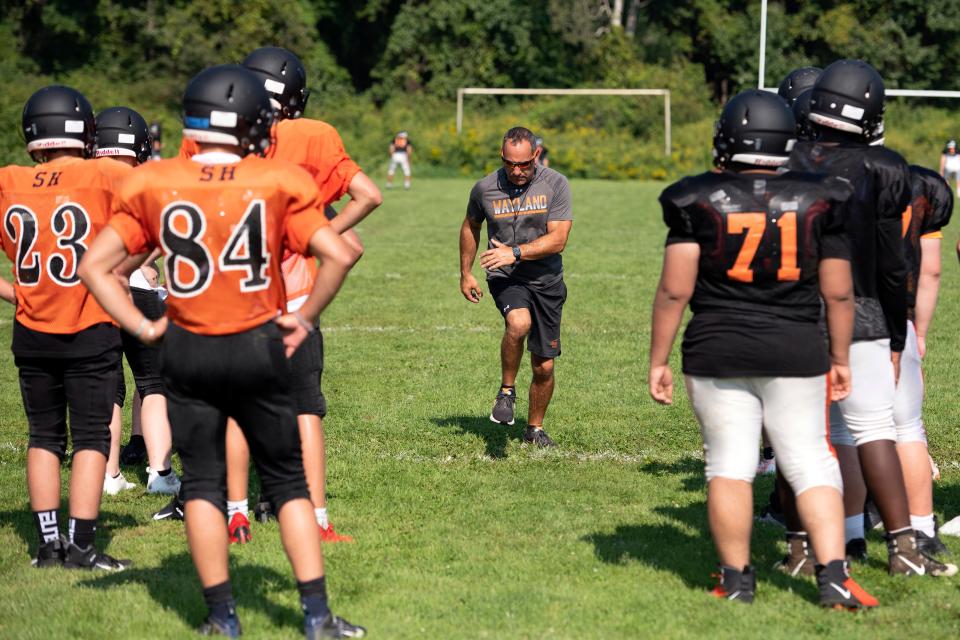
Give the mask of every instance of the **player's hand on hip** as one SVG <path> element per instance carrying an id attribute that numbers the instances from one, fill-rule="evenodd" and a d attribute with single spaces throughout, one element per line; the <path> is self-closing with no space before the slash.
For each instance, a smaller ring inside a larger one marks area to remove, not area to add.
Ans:
<path id="1" fill-rule="evenodd" d="M 475 277 L 471 274 L 464 275 L 461 275 L 460 282 L 460 290 L 465 299 L 473 303 L 479 303 L 483 293 Z"/>
<path id="2" fill-rule="evenodd" d="M 847 365 L 832 364 L 829 374 L 830 401 L 839 401 L 845 399 L 850 393 L 852 386 L 852 381 L 850 367 Z"/>
<path id="3" fill-rule="evenodd" d="M 517 260 L 514 256 L 512 247 L 503 244 L 495 239 L 490 239 L 495 248 L 487 250 L 480 255 L 480 264 L 482 268 L 490 270 L 514 264 Z"/>
<path id="4" fill-rule="evenodd" d="M 651 367 L 649 374 L 649 391 L 651 396 L 656 402 L 667 405 L 672 404 L 673 388 L 673 377 L 669 365 L 660 365 Z"/>
<path id="5" fill-rule="evenodd" d="M 298 318 L 293 313 L 288 313 L 275 318 L 275 322 L 280 329 L 285 350 L 286 357 L 290 358 L 307 337 L 309 333 Z"/>
<path id="6" fill-rule="evenodd" d="M 901 360 L 902 352 L 891 351 L 891 361 L 893 365 L 894 369 L 895 381 L 898 385 L 900 376 L 901 366 Z"/>
<path id="7" fill-rule="evenodd" d="M 166 316 L 162 316 L 159 320 L 149 322 L 140 336 L 141 341 L 148 345 L 155 345 L 161 341 L 168 327 L 168 320 Z"/>

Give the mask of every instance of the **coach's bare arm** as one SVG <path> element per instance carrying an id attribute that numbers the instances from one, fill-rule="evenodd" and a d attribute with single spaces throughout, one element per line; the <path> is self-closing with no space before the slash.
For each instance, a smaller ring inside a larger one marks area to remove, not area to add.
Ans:
<path id="1" fill-rule="evenodd" d="M 521 255 L 519 260 L 537 260 L 552 255 L 561 253 L 564 249 L 567 242 L 572 225 L 572 220 L 563 220 L 547 222 L 547 233 L 528 243 L 519 245 Z M 514 264 L 515 258 L 511 247 L 495 240 L 490 241 L 495 247 L 484 252 L 480 257 L 480 266 L 486 269 L 494 269 L 509 265 Z"/>
<path id="2" fill-rule="evenodd" d="M 849 395 L 851 387 L 851 376 L 849 364 L 849 351 L 853 333 L 855 309 L 852 276 L 850 262 L 842 259 L 826 258 L 819 263 L 819 274 L 820 292 L 825 305 L 827 327 L 830 340 L 831 368 L 830 372 L 831 390 L 831 400 L 838 401 Z"/>
<path id="3" fill-rule="evenodd" d="M 686 307 L 694 291 L 697 279 L 700 250 L 699 244 L 692 242 L 669 244 L 665 249 L 663 267 L 653 306 L 649 374 L 649 393 L 654 400 L 663 404 L 671 404 L 673 393 L 673 377 L 669 365 L 669 356 Z"/>
<path id="4" fill-rule="evenodd" d="M 460 231 L 460 290 L 465 299 L 478 304 L 483 294 L 477 281 L 472 273 L 472 269 L 478 249 L 482 224 L 471 219 L 468 214 L 465 218 Z"/>

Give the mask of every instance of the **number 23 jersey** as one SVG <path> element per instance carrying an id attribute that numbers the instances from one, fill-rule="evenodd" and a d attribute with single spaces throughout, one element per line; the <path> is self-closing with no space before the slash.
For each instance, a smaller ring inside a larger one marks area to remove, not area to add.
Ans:
<path id="1" fill-rule="evenodd" d="M 821 310 L 818 270 L 819 261 L 825 257 L 849 260 L 849 248 L 843 230 L 843 211 L 853 188 L 843 179 L 794 172 L 781 174 L 710 172 L 684 179 L 667 188 L 660 196 L 664 219 L 669 229 L 667 244 L 694 242 L 700 247 L 697 281 L 690 304 L 693 315 L 683 339 L 683 371 L 689 374 L 716 377 L 765 376 L 815 376 L 830 370 L 825 341 L 818 325 Z"/>
<path id="2" fill-rule="evenodd" d="M 242 332 L 275 317 L 284 309 L 285 293 L 280 263 L 285 249 L 302 254 L 308 253 L 310 237 L 320 228 L 329 224 L 323 215 L 320 194 L 310 175 L 297 165 L 249 156 L 233 164 L 206 164 L 179 158 L 153 162 L 139 168 L 124 181 L 114 202 L 115 214 L 108 224 L 121 235 L 129 253 L 138 254 L 158 246 L 163 250 L 168 292 L 168 312 L 172 321 L 191 332 L 208 335 L 222 335 Z"/>

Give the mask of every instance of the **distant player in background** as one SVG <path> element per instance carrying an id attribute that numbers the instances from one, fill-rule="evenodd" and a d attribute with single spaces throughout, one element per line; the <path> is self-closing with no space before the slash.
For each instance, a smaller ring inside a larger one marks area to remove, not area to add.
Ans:
<path id="1" fill-rule="evenodd" d="M 404 188 L 409 189 L 411 185 L 411 163 L 413 148 L 406 131 L 400 131 L 394 138 L 389 147 L 390 160 L 388 168 L 387 187 L 388 189 L 392 188 L 393 182 L 393 177 L 397 166 L 399 165 L 404 175 Z"/>
<path id="2" fill-rule="evenodd" d="M 537 158 L 537 162 L 538 166 L 549 167 L 550 163 L 548 156 L 549 152 L 548 148 L 544 145 L 543 138 L 537 136 L 536 141 L 536 145 L 539 152 Z"/>
<path id="3" fill-rule="evenodd" d="M 116 392 L 120 350 L 120 333 L 115 324 L 80 281 L 77 267 L 96 234 L 107 224 L 116 185 L 132 170 L 126 165 L 106 159 L 85 160 L 93 155 L 95 118 L 89 101 L 74 88 L 52 85 L 38 91 L 28 99 L 21 118 L 27 151 L 38 165 L 30 167 L 10 166 L 0 169 L 0 209 L 4 215 L 0 245 L 14 266 L 15 315 L 12 344 L 29 431 L 26 472 L 30 503 L 40 543 L 34 565 L 118 571 L 130 566 L 130 561 L 116 559 L 98 550 L 94 543 L 110 443 L 109 425 Z M 67 448 L 68 418 L 73 451 L 70 475 L 68 536 L 61 537 L 58 515 L 61 491 L 61 465 Z M 0 277 L 0 290 L 9 301 L 10 283 Z"/>
<path id="4" fill-rule="evenodd" d="M 150 124 L 151 151 L 150 160 L 158 160 L 162 159 L 162 125 L 158 122 L 154 122 Z"/>
<path id="5" fill-rule="evenodd" d="M 939 173 L 949 182 L 952 180 L 955 184 L 957 196 L 960 196 L 960 152 L 956 140 L 951 139 L 947 143 L 941 155 Z"/>

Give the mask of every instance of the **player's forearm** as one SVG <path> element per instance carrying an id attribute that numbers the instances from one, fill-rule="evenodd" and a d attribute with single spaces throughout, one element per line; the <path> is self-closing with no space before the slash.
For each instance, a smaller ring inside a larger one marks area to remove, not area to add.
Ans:
<path id="1" fill-rule="evenodd" d="M 827 329 L 830 342 L 830 353 L 832 364 L 847 365 L 849 360 L 849 350 L 853 335 L 855 312 L 855 301 L 850 261 L 838 259 L 823 259 L 819 267 L 819 279 L 821 296 L 824 301 Z"/>
<path id="2" fill-rule="evenodd" d="M 128 255 L 121 239 L 112 228 L 106 227 L 83 256 L 78 268 L 78 276 L 100 305 L 123 329 L 136 336 L 143 329 L 144 314 L 135 307 L 128 293 L 121 285 L 114 271 Z"/>
<path id="3" fill-rule="evenodd" d="M 314 286 L 298 312 L 307 322 L 314 323 L 324 309 L 329 305 L 342 285 L 353 263 L 351 251 L 341 237 L 330 226 L 317 230 L 310 241 L 310 253 L 320 261 Z"/>
<path id="4" fill-rule="evenodd" d="M 16 304 L 15 290 L 12 283 L 4 278 L 0 277 L 0 299 L 1 299 L 11 304 Z"/>
<path id="5" fill-rule="evenodd" d="M 331 225 L 337 233 L 342 234 L 360 222 L 382 203 L 382 195 L 374 183 L 364 174 L 364 173 L 360 172 L 354 176 L 349 185 L 347 193 L 352 197 L 335 218 L 330 221 Z"/>
<path id="6" fill-rule="evenodd" d="M 914 311 L 914 324 L 918 336 L 925 337 L 928 333 L 937 303 L 941 276 L 940 239 L 921 239 L 921 263 L 916 296 L 916 305 Z"/>
<path id="7" fill-rule="evenodd" d="M 653 306 L 650 355 L 650 367 L 667 364 L 680 325 L 682 321 L 683 313 L 689 301 L 689 296 L 678 295 L 667 290 L 662 283 L 656 293 Z"/>
<path id="8" fill-rule="evenodd" d="M 460 235 L 460 270 L 461 274 L 470 274 L 477 255 L 480 237 L 480 227 L 471 225 L 469 220 L 465 220 L 461 228 Z"/>

